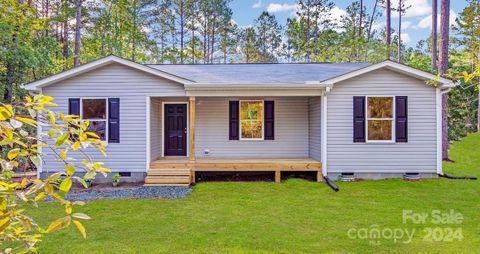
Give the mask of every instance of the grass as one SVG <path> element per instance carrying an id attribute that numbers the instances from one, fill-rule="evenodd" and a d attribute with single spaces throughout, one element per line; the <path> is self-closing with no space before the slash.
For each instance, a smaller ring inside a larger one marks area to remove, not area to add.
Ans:
<path id="1" fill-rule="evenodd" d="M 85 241 L 74 227 L 47 236 L 39 246 L 40 253 L 323 253 L 327 252 L 334 253 L 480 253 L 480 181 L 436 179 L 411 182 L 400 180 L 368 181 L 348 183 L 337 183 L 342 191 L 335 193 L 324 184 L 295 179 L 291 179 L 279 184 L 264 182 L 220 182 L 200 183 L 195 186 L 193 194 L 184 199 L 176 200 L 103 200 L 89 203 L 80 209 L 94 218 L 85 223 L 89 236 Z M 471 135 L 452 146 L 450 155 L 457 162 L 444 164 L 444 171 L 451 174 L 480 176 L 480 135 Z M 410 243 L 395 242 L 390 239 L 381 239 L 374 241 L 367 239 L 350 239 L 347 234 L 350 228 L 370 228 L 373 224 L 381 228 L 416 230 L 413 239 Z M 430 213 L 437 209 L 446 212 L 451 209 L 462 214 L 465 220 L 460 224 L 435 224 L 430 221 L 425 224 L 402 223 L 402 210 Z M 444 241 L 424 241 L 426 227 L 461 228 L 464 240 Z M 58 204 L 41 204 L 41 208 L 34 211 L 34 216 L 44 225 L 61 214 Z"/>

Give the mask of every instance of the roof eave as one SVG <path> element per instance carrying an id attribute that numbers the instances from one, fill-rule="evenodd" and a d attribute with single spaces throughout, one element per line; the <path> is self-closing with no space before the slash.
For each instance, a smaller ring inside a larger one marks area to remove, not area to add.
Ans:
<path id="1" fill-rule="evenodd" d="M 321 81 L 320 83 L 326 86 L 330 85 L 331 86 L 337 83 L 356 77 L 360 75 L 365 74 L 378 69 L 385 68 L 410 76 L 426 81 L 435 80 L 439 88 L 450 88 L 455 86 L 453 81 L 415 68 L 405 65 L 388 60 L 376 64 L 373 64 L 363 68 L 338 76 L 333 78 Z"/>
<path id="2" fill-rule="evenodd" d="M 168 79 L 181 84 L 190 83 L 194 81 L 170 74 L 145 65 L 140 64 L 112 55 L 78 66 L 66 71 L 23 85 L 23 88 L 30 91 L 40 91 L 42 87 L 45 87 L 52 84 L 87 72 L 107 65 L 112 63 L 116 63 L 131 67 L 160 77 Z"/>

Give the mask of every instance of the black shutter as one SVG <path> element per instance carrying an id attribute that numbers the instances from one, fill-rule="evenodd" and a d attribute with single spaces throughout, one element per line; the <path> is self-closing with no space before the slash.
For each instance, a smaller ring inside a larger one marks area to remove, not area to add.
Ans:
<path id="1" fill-rule="evenodd" d="M 365 132 L 365 97 L 363 96 L 354 96 L 353 99 L 353 142 L 364 142 L 366 141 Z"/>
<path id="2" fill-rule="evenodd" d="M 239 101 L 230 101 L 229 104 L 229 140 L 239 140 Z"/>
<path id="3" fill-rule="evenodd" d="M 109 98 L 108 101 L 109 112 L 108 121 L 108 142 L 111 143 L 120 143 L 119 123 L 120 113 L 119 98 Z"/>
<path id="4" fill-rule="evenodd" d="M 274 101 L 264 101 L 264 140 L 274 140 Z"/>
<path id="5" fill-rule="evenodd" d="M 407 121 L 408 113 L 408 97 L 406 96 L 396 96 L 395 99 L 395 108 L 396 113 L 395 124 L 396 142 L 408 142 L 408 119 Z"/>
<path id="6" fill-rule="evenodd" d="M 71 115 L 80 115 L 80 98 L 69 98 L 69 103 L 68 114 Z"/>

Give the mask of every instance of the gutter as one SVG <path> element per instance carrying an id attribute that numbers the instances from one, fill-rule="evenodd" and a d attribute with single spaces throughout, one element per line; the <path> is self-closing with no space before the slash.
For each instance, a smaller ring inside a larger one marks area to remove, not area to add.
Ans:
<path id="1" fill-rule="evenodd" d="M 258 90 L 288 89 L 292 90 L 305 89 L 324 89 L 326 86 L 321 85 L 317 83 L 313 84 L 307 83 L 302 84 L 282 83 L 254 83 L 256 84 L 248 83 L 241 84 L 221 83 L 185 83 L 184 87 L 186 91 L 205 90 L 219 90 L 217 89 L 226 90 L 253 89 Z"/>

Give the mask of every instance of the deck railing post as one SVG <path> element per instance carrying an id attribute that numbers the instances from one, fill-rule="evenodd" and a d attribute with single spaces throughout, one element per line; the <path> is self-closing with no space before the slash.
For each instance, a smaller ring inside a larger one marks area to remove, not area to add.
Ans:
<path id="1" fill-rule="evenodd" d="M 194 161 L 196 160 L 195 151 L 195 126 L 196 116 L 195 118 L 196 112 L 195 113 L 196 107 L 196 100 L 194 96 L 190 96 L 189 99 L 189 147 L 190 145 L 189 157 L 190 161 Z"/>

